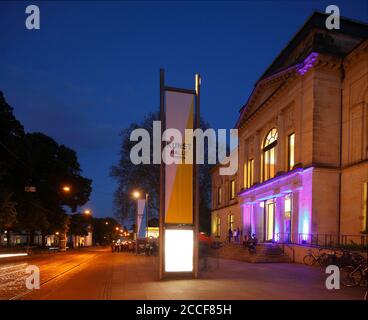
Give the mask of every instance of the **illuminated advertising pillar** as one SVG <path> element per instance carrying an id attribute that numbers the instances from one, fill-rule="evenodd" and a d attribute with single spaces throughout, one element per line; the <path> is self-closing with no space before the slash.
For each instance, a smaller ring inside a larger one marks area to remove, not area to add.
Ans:
<path id="1" fill-rule="evenodd" d="M 199 89 L 200 77 L 196 75 L 196 90 L 169 87 L 164 85 L 164 70 L 160 71 L 160 90 L 161 128 L 164 134 L 162 148 L 163 162 L 161 163 L 160 180 L 160 278 L 188 276 L 197 278 L 198 268 L 198 189 L 197 169 L 195 152 L 195 141 L 189 142 L 185 140 L 185 130 L 199 128 Z M 171 136 L 166 129 L 174 129 L 179 135 L 180 141 Z M 193 153 L 189 152 L 190 148 Z"/>

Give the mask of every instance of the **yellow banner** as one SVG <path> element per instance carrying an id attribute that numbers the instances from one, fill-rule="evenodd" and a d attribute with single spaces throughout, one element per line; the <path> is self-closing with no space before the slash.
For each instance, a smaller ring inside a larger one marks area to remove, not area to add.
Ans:
<path id="1" fill-rule="evenodd" d="M 183 140 L 179 143 L 172 143 L 170 147 L 170 153 L 173 158 L 182 158 L 182 164 L 165 164 L 165 223 L 170 224 L 193 224 L 193 164 L 185 164 L 186 154 L 186 149 L 194 146 L 185 144 L 185 129 L 193 129 L 194 123 L 194 101 L 195 96 L 192 94 L 170 91 L 166 91 L 165 98 L 166 120 L 166 129 L 170 128 L 178 130 L 181 134 Z"/>

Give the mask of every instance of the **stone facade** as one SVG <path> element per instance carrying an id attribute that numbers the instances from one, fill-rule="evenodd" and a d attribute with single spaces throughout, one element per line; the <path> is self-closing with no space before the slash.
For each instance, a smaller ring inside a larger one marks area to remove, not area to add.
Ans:
<path id="1" fill-rule="evenodd" d="M 237 198 L 227 209 L 216 206 L 217 189 L 220 184 L 225 186 L 229 177 L 219 177 L 217 166 L 213 171 L 212 177 L 213 189 L 213 235 L 217 232 L 215 220 L 217 215 L 222 217 L 230 210 L 239 215 L 233 218 L 241 227 L 244 233 L 255 233 L 261 241 L 285 241 L 299 243 L 316 243 L 327 240 L 337 243 L 343 234 L 358 238 L 366 229 L 366 186 L 368 176 L 368 26 L 344 19 L 344 27 L 338 32 L 331 32 L 324 29 L 324 15 L 316 13 L 307 22 L 258 81 L 250 97 L 241 110 L 237 124 L 239 131 L 239 169 L 236 176 Z M 276 140 L 267 145 L 271 132 L 276 133 Z M 248 170 L 252 176 L 251 184 L 247 179 Z M 247 165 L 252 161 L 252 169 Z M 221 233 L 225 227 L 221 225 Z"/>
<path id="2" fill-rule="evenodd" d="M 231 228 L 233 232 L 236 228 L 242 229 L 243 222 L 240 207 L 238 200 L 237 194 L 240 189 L 238 182 L 239 180 L 237 175 L 231 176 L 221 176 L 219 173 L 220 166 L 218 165 L 213 168 L 211 177 L 212 181 L 212 208 L 211 231 L 212 236 L 221 241 L 228 241 L 229 229 Z M 232 180 L 235 182 L 235 188 L 232 192 L 231 187 Z M 232 200 L 232 193 L 233 192 L 234 197 Z"/>
<path id="3" fill-rule="evenodd" d="M 366 41 L 350 53 L 344 60 L 343 65 L 345 72 L 345 77 L 342 85 L 343 89 L 342 128 L 342 148 L 341 203 L 341 232 L 344 234 L 354 234 L 367 227 L 366 213 L 367 209 L 367 203 L 363 203 L 362 199 L 367 197 L 368 171 L 368 42 Z"/>

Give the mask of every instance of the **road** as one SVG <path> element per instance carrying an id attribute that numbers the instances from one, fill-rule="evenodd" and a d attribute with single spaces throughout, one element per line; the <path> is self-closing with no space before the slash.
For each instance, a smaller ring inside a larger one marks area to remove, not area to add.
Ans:
<path id="1" fill-rule="evenodd" d="M 179 280 L 157 281 L 158 268 L 157 257 L 136 256 L 130 253 L 112 253 L 109 249 L 101 248 L 84 249 L 63 253 L 37 255 L 29 257 L 10 260 L 0 261 L 0 300 L 10 299 L 41 300 L 75 300 L 146 299 L 362 299 L 364 295 L 364 288 L 342 288 L 338 290 L 326 290 L 325 285 L 326 276 L 320 269 L 296 264 L 251 264 L 229 260 L 211 260 L 211 270 L 204 272 L 198 280 Z M 25 280 L 27 276 L 24 269 L 31 264 L 40 267 L 41 281 L 41 289 L 32 291 L 25 288 Z"/>

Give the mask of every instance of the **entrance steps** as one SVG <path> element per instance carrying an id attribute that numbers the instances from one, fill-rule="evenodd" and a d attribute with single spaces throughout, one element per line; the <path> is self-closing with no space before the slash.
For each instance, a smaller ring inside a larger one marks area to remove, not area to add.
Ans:
<path id="1" fill-rule="evenodd" d="M 219 249 L 213 249 L 212 251 L 213 255 L 219 258 L 236 260 L 241 261 L 253 263 L 284 263 L 291 262 L 290 258 L 285 254 L 279 245 L 271 243 L 261 243 L 256 246 L 256 254 L 250 254 L 247 248 L 241 245 L 232 243 L 223 243 Z"/>

